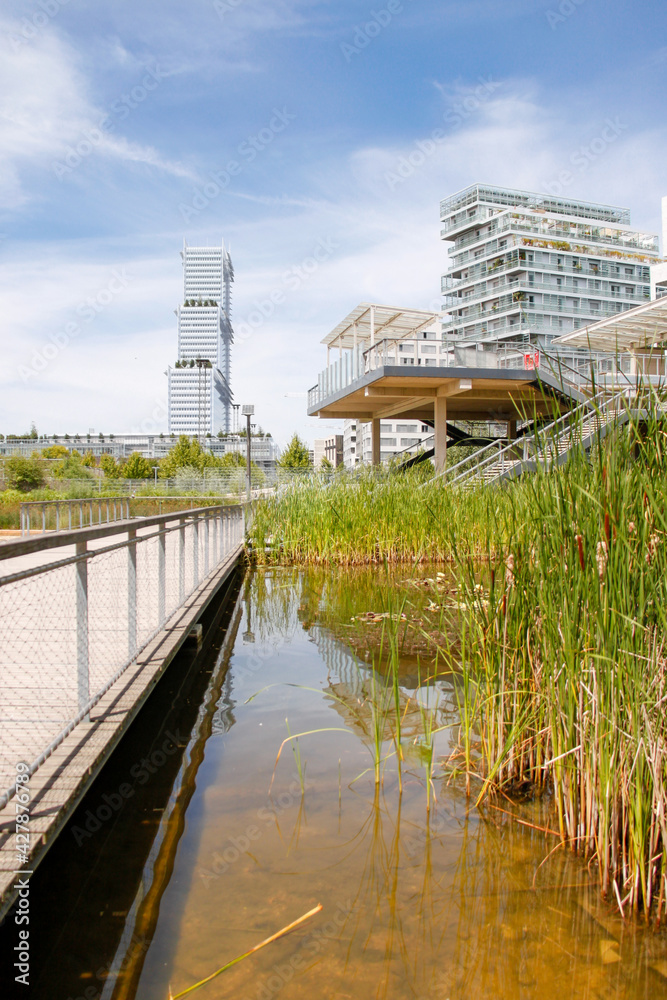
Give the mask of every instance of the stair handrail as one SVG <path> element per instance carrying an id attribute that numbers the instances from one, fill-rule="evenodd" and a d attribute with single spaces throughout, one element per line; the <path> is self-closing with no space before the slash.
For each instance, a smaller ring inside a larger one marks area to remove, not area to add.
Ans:
<path id="1" fill-rule="evenodd" d="M 592 399 L 585 400 L 572 410 L 568 411 L 547 425 L 538 429 L 531 435 L 525 438 L 520 442 L 524 457 L 515 459 L 514 465 L 526 460 L 525 456 L 529 442 L 536 443 L 540 437 L 550 433 L 559 425 L 564 425 L 554 439 L 560 441 L 566 430 L 570 429 L 574 418 L 584 411 L 592 409 L 594 414 L 598 414 L 604 411 L 610 412 L 612 405 L 624 398 L 627 390 L 622 389 L 612 397 L 608 397 L 604 391 L 599 391 Z M 450 481 L 451 485 L 458 484 L 473 475 L 478 475 L 494 459 L 503 461 L 505 454 L 517 448 L 517 440 L 513 439 L 493 455 L 489 455 L 481 461 L 477 461 L 472 468 L 462 471 Z M 496 446 L 496 441 L 456 465 L 434 476 L 429 482 L 451 473 L 471 459 L 476 457 Z M 602 407 L 598 406 L 598 401 L 604 402 Z"/>

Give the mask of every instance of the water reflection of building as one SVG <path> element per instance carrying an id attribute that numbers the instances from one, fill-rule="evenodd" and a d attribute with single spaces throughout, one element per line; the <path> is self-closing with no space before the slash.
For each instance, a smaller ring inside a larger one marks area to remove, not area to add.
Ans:
<path id="1" fill-rule="evenodd" d="M 327 667 L 327 685 L 323 693 L 331 695 L 331 704 L 348 727 L 354 729 L 365 738 L 370 738 L 375 726 L 375 721 L 379 718 L 384 740 L 392 740 L 395 730 L 396 707 L 390 677 L 357 657 L 351 649 L 328 630 L 314 626 L 310 632 Z M 423 720 L 414 691 L 409 692 L 399 686 L 399 709 L 401 717 L 401 733 L 407 739 L 415 739 L 423 736 Z"/>

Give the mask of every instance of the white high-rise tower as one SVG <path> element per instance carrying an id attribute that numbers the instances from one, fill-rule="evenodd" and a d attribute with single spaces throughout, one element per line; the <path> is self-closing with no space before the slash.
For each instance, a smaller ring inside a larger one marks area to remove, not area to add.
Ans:
<path id="1" fill-rule="evenodd" d="M 223 243 L 217 247 L 191 247 L 184 241 L 182 256 L 184 271 L 184 299 L 175 312 L 178 318 L 178 356 L 174 365 L 168 367 L 168 421 L 170 433 L 201 437 L 220 431 L 231 432 L 232 396 L 230 382 L 233 329 L 231 323 L 231 284 L 235 278 L 230 256 Z"/>

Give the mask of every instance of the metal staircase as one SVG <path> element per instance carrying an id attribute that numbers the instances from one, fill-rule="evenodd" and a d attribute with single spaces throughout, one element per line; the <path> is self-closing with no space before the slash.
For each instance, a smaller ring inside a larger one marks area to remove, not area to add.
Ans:
<path id="1" fill-rule="evenodd" d="M 607 428 L 625 414 L 628 391 L 624 389 L 611 396 L 603 390 L 556 420 L 530 434 L 509 442 L 494 442 L 436 476 L 451 485 L 468 490 L 478 486 L 516 478 L 525 472 L 534 471 L 540 465 L 546 468 L 563 462 L 573 448 L 578 447 L 587 450 L 598 435 L 606 433 Z"/>

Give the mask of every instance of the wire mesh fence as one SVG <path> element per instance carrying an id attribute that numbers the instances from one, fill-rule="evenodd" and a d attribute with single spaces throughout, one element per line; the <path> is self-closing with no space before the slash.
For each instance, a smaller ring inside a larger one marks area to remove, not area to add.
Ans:
<path id="1" fill-rule="evenodd" d="M 79 723 L 89 720 L 94 706 L 208 576 L 243 545 L 245 529 L 245 507 L 220 505 L 125 522 L 75 532 L 74 536 L 46 536 L 0 547 L 0 724 L 0 808 L 13 795 L 17 761 L 28 763 L 32 774 Z"/>

